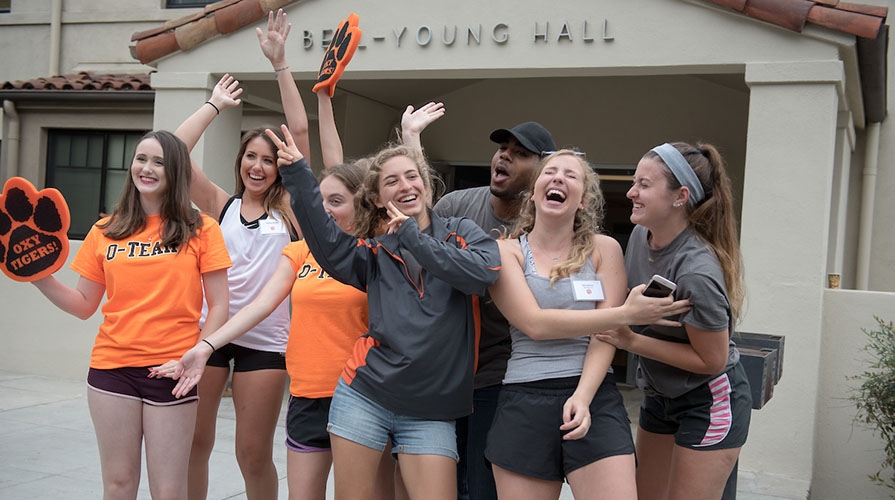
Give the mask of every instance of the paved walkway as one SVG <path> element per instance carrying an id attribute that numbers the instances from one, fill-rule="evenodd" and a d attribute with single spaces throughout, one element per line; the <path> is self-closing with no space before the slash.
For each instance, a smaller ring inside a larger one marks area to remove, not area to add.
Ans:
<path id="1" fill-rule="evenodd" d="M 99 462 L 96 443 L 86 403 L 86 385 L 84 381 L 42 377 L 0 370 L 0 499 L 19 500 L 45 499 L 92 500 L 102 498 Z M 241 500 L 246 498 L 242 481 L 233 451 L 235 422 L 232 404 L 229 398 L 224 398 L 217 424 L 217 439 L 210 466 L 209 500 Z M 277 430 L 274 457 L 280 478 L 280 499 L 287 499 L 285 455 L 283 425 L 285 404 Z M 738 500 L 786 500 L 751 492 L 749 475 L 741 472 Z M 638 402 L 637 391 L 625 390 L 629 411 L 637 408 Z M 150 499 L 144 470 L 138 499 Z M 566 485 L 560 499 L 565 500 L 573 499 Z M 327 498 L 332 499 L 331 483 Z"/>

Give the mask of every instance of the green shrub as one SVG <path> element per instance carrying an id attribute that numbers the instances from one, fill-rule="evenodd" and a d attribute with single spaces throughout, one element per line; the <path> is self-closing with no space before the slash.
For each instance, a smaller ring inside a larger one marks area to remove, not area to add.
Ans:
<path id="1" fill-rule="evenodd" d="M 851 378 L 861 383 L 850 398 L 857 406 L 857 419 L 866 424 L 879 434 L 884 442 L 885 457 L 878 472 L 868 476 L 874 482 L 895 491 L 895 333 L 892 322 L 886 322 L 875 316 L 879 328 L 870 331 L 862 329 L 870 340 L 863 350 L 871 355 L 871 363 L 868 370 Z M 889 496 L 895 500 L 895 492 Z"/>

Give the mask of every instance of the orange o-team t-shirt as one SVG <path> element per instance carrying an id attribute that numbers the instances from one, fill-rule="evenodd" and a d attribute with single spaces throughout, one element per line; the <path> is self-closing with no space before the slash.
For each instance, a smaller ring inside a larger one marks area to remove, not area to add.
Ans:
<path id="1" fill-rule="evenodd" d="M 343 284 L 326 274 L 311 254 L 305 241 L 297 241 L 287 245 L 282 254 L 288 258 L 296 275 L 291 293 L 292 315 L 286 354 L 287 370 L 291 379 L 290 392 L 293 396 L 314 399 L 332 396 L 343 368 L 350 357 L 357 338 L 368 332 L 368 306 L 366 294 L 351 286 Z"/>
<path id="2" fill-rule="evenodd" d="M 231 263 L 218 222 L 202 214 L 203 225 L 197 236 L 190 239 L 188 247 L 179 250 L 161 245 L 159 234 L 160 216 L 148 216 L 145 229 L 122 240 L 109 240 L 96 225 L 90 230 L 70 267 L 86 279 L 105 285 L 107 301 L 102 307 L 104 318 L 95 341 L 90 363 L 91 368 L 104 369 L 154 366 L 180 357 L 199 341 L 199 323 L 204 293 L 200 274 L 231 267 Z"/>

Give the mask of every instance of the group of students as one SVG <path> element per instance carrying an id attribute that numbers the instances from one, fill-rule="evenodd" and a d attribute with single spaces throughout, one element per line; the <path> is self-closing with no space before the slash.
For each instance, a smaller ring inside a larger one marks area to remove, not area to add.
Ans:
<path id="1" fill-rule="evenodd" d="M 446 194 L 434 207 L 433 175 L 421 148 L 420 132 L 445 113 L 440 103 L 407 109 L 402 118 L 402 141 L 361 160 L 345 164 L 327 89 L 316 92 L 324 168 L 318 178 L 309 167 L 308 118 L 286 63 L 285 44 L 290 27 L 281 9 L 258 34 L 261 49 L 274 68 L 289 126 L 244 133 L 236 161 L 237 194 L 229 196 L 190 161 L 189 152 L 216 115 L 240 103 L 238 82 L 225 74 L 204 104 L 174 132 L 153 131 L 138 141 L 125 188 L 113 212 L 92 227 L 71 266 L 81 277 L 74 289 L 50 276 L 33 283 L 58 307 L 83 319 L 95 313 L 105 292 L 104 317 L 90 360 L 88 402 L 98 441 L 105 498 L 136 498 L 144 443 L 152 498 L 206 498 L 217 411 L 233 363 L 232 393 L 236 414 L 236 454 L 250 500 L 276 498 L 278 480 L 272 457 L 274 432 L 287 380 L 290 394 L 286 420 L 289 498 L 323 498 L 331 465 L 338 499 L 557 498 L 565 479 L 578 499 L 719 499 L 748 432 L 750 391 L 732 337 L 744 296 L 729 181 L 719 152 L 711 145 L 663 144 L 642 156 L 628 194 L 636 227 L 625 251 L 602 231 L 603 199 L 596 174 L 579 151 L 557 148 L 550 133 L 534 121 L 495 131 L 490 186 Z M 637 382 L 644 392 L 636 443 L 610 366 L 617 347 L 640 355 Z M 656 273 L 677 283 L 676 299 L 644 297 L 644 285 Z M 108 248 L 144 241 L 159 250 L 134 257 Z"/>

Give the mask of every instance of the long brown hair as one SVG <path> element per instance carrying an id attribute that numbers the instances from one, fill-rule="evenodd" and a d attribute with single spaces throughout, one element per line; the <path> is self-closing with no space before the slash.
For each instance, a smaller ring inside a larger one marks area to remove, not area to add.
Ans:
<path id="1" fill-rule="evenodd" d="M 388 220 L 386 209 L 375 205 L 379 198 L 379 182 L 382 166 L 388 160 L 398 156 L 404 156 L 412 160 L 415 164 L 428 194 L 427 204 L 431 204 L 433 189 L 432 172 L 423 154 L 419 149 L 404 145 L 390 145 L 379 151 L 373 158 L 370 164 L 362 186 L 355 198 L 355 220 L 354 227 L 356 236 L 364 238 L 371 238 L 379 234 L 382 224 Z"/>
<path id="2" fill-rule="evenodd" d="M 683 156 L 696 174 L 705 192 L 705 198 L 694 206 L 686 205 L 688 222 L 699 237 L 706 241 L 720 263 L 723 273 L 734 321 L 739 320 L 745 296 L 745 287 L 742 274 L 742 257 L 739 245 L 737 226 L 734 214 L 732 189 L 723 158 L 715 146 L 705 143 L 698 143 L 694 146 L 683 142 L 671 143 Z M 681 184 L 666 165 L 665 174 L 669 190 L 678 190 Z M 653 158 L 665 165 L 661 158 L 651 150 L 643 157 Z"/>
<path id="3" fill-rule="evenodd" d="M 138 141 L 137 145 L 148 139 L 155 139 L 162 146 L 164 173 L 166 180 L 166 188 L 160 208 L 161 224 L 159 231 L 162 245 L 182 248 L 188 244 L 190 238 L 196 236 L 198 229 L 202 227 L 202 220 L 198 211 L 193 208 L 190 201 L 191 167 L 188 149 L 182 141 L 171 133 L 166 131 L 150 131 Z M 146 228 L 146 214 L 140 201 L 139 193 L 129 169 L 128 180 L 125 184 L 120 198 L 107 221 L 97 225 L 107 237 L 116 240 L 124 239 Z"/>
<path id="4" fill-rule="evenodd" d="M 567 259 L 551 267 L 550 280 L 551 286 L 558 279 L 565 278 L 583 268 L 587 259 L 591 257 L 594 247 L 593 237 L 601 232 L 604 212 L 604 199 L 599 183 L 599 178 L 590 165 L 579 153 L 571 149 L 562 149 L 551 154 L 543 159 L 533 176 L 528 190 L 523 196 L 523 202 L 519 216 L 510 234 L 510 238 L 518 238 L 521 234 L 530 232 L 534 227 L 536 216 L 536 208 L 532 196 L 535 184 L 542 171 L 551 160 L 559 156 L 570 156 L 576 159 L 581 166 L 584 174 L 583 183 L 582 208 L 576 211 L 573 224 L 572 246 Z"/>
<path id="5" fill-rule="evenodd" d="M 276 179 L 268 189 L 262 202 L 262 207 L 267 215 L 271 215 L 273 210 L 279 213 L 293 239 L 298 237 L 298 231 L 285 188 L 277 168 Z M 278 148 L 266 134 L 264 128 L 258 128 L 247 131 L 241 138 L 239 151 L 235 161 L 235 176 L 236 194 L 242 196 L 245 191 L 245 185 L 241 175 L 241 164 L 249 142 L 260 136 L 269 145 L 275 163 L 276 161 Z M 285 141 L 281 131 L 277 126 L 269 128 L 276 134 L 279 139 Z M 221 214 L 214 214 L 215 218 Z"/>

